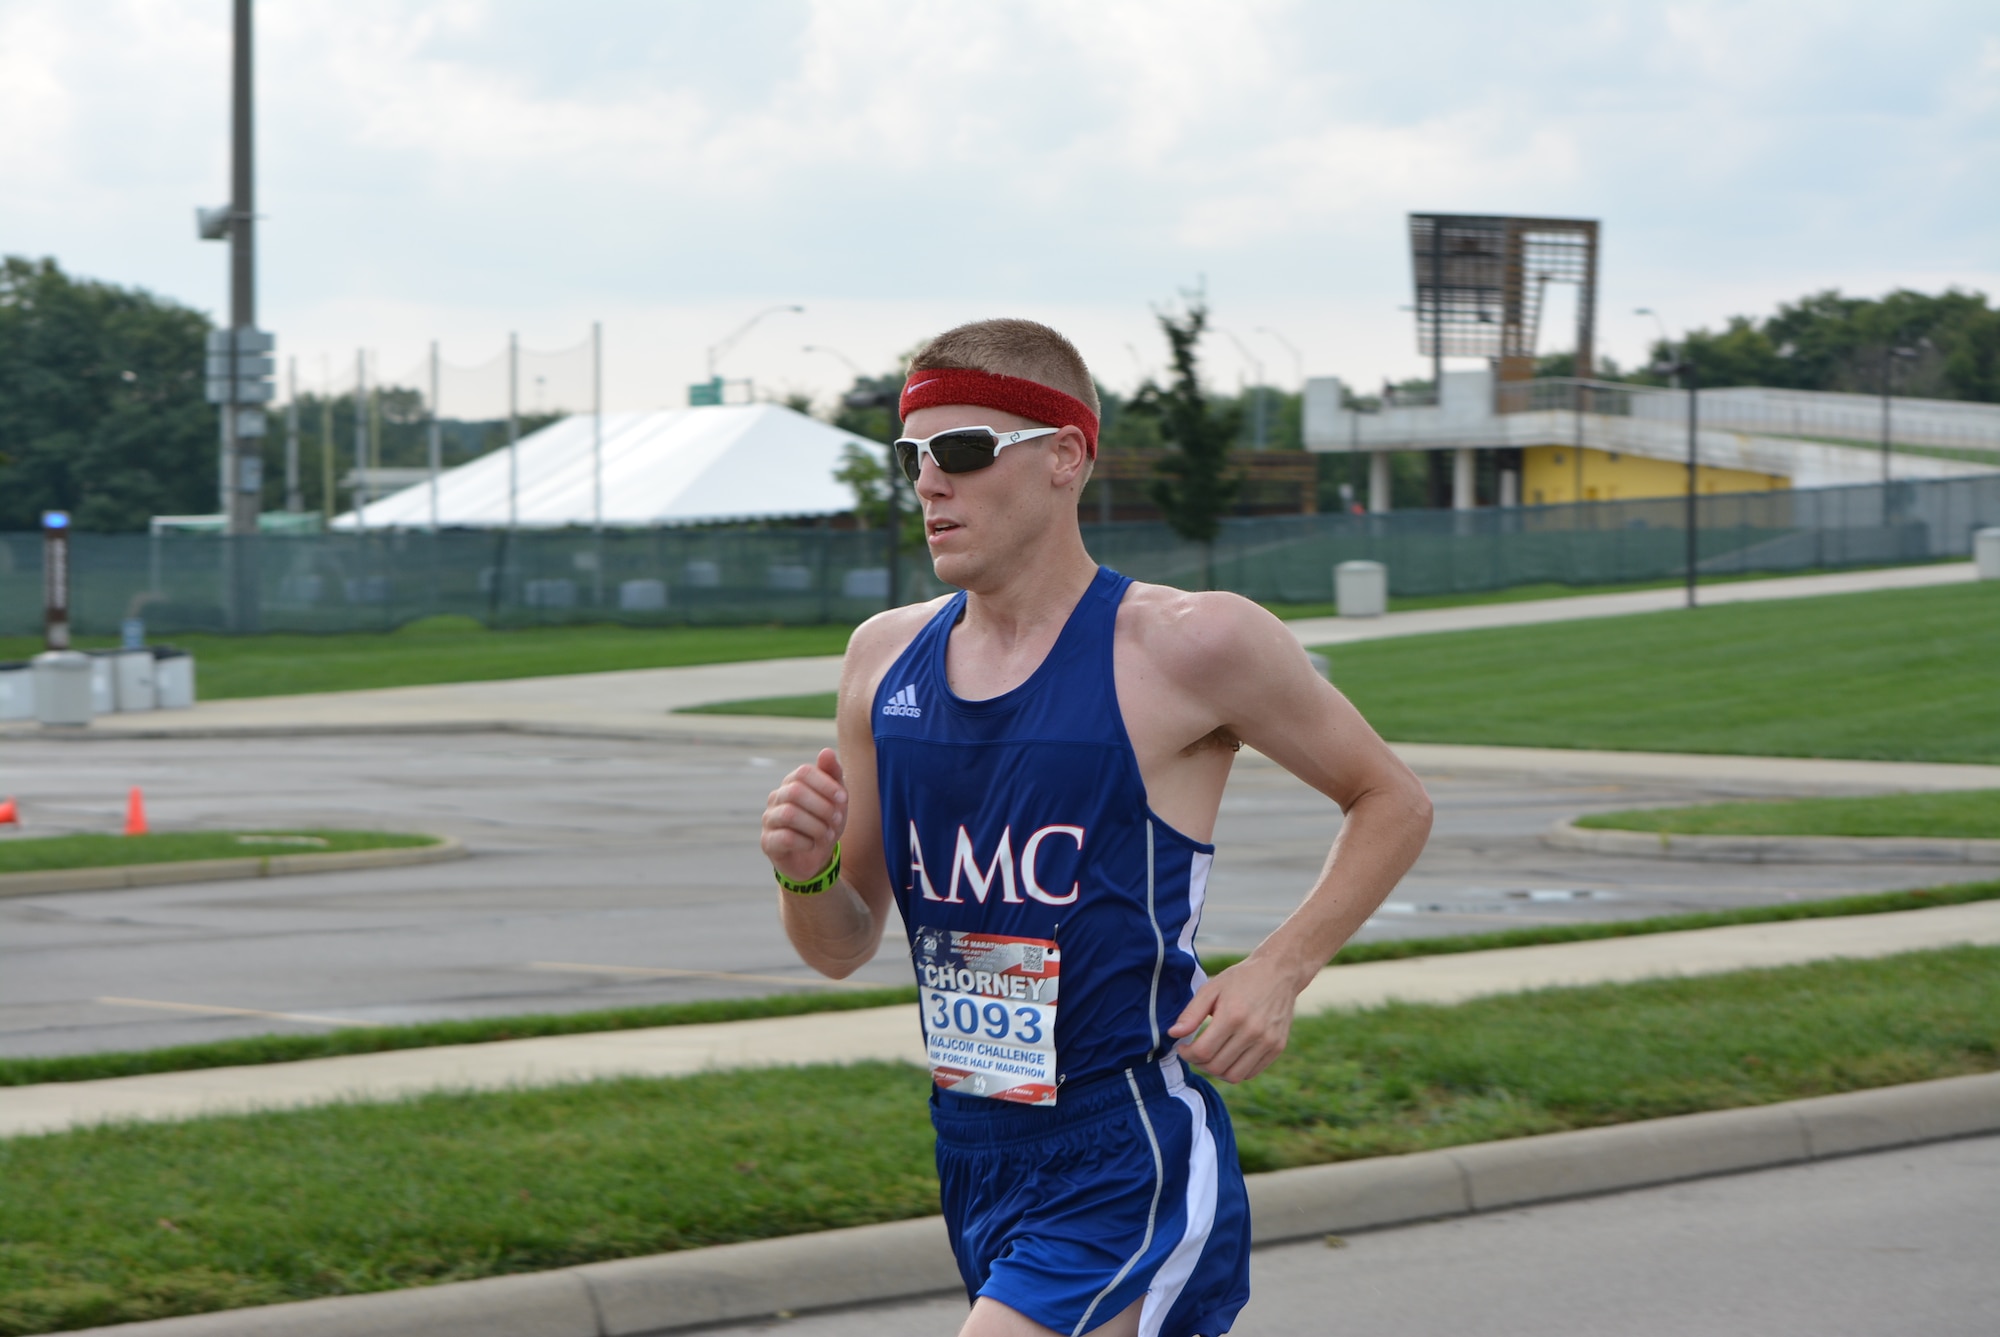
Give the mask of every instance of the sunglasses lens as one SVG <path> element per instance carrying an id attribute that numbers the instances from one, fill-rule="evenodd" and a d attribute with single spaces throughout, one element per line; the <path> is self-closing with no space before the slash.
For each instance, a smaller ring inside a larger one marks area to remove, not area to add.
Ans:
<path id="1" fill-rule="evenodd" d="M 991 434 L 983 430 L 967 430 L 943 433 L 931 439 L 930 448 L 940 467 L 945 473 L 956 474 L 978 470 L 989 466 L 995 461 L 995 441 Z"/>
<path id="2" fill-rule="evenodd" d="M 928 452 L 942 471 L 949 474 L 959 474 L 986 468 L 995 461 L 996 440 L 988 430 L 976 428 L 941 433 L 929 439 Z M 897 441 L 894 447 L 899 465 L 906 477 L 913 483 L 918 480 L 921 468 L 919 441 L 905 438 Z"/>

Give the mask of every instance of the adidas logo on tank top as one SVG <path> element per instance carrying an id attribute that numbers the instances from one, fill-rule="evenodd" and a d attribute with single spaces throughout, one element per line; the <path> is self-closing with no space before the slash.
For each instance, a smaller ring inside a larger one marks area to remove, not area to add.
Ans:
<path id="1" fill-rule="evenodd" d="M 915 688 L 913 683 L 899 691 L 884 704 L 881 710 L 882 715 L 916 718 L 922 716 L 922 711 L 915 703 Z"/>

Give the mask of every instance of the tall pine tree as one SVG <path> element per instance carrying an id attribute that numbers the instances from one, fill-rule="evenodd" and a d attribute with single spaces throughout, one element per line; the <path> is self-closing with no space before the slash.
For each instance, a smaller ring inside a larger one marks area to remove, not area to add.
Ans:
<path id="1" fill-rule="evenodd" d="M 1213 545 L 1223 517 L 1231 511 L 1243 480 L 1229 465 L 1228 456 L 1239 430 L 1240 406 L 1212 404 L 1201 386 L 1199 370 L 1199 344 L 1207 328 L 1208 309 L 1199 294 L 1188 296 L 1185 312 L 1161 311 L 1157 318 L 1169 344 L 1173 368 L 1172 384 L 1164 388 L 1149 379 L 1133 398 L 1128 410 L 1156 415 L 1171 450 L 1160 463 L 1148 493 L 1176 534 L 1204 546 L 1203 585 L 1213 585 Z"/>

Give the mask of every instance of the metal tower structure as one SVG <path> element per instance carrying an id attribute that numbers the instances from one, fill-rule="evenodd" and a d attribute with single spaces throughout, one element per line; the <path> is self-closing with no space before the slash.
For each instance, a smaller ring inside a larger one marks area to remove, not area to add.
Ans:
<path id="1" fill-rule="evenodd" d="M 1429 355 L 1440 387 L 1443 357 L 1484 357 L 1496 361 L 1499 381 L 1527 380 L 1533 377 L 1535 348 L 1546 285 L 1552 281 L 1578 284 L 1575 377 L 1588 379 L 1593 367 L 1599 224 L 1597 220 L 1507 216 L 1412 213 L 1409 217 L 1420 353 Z"/>

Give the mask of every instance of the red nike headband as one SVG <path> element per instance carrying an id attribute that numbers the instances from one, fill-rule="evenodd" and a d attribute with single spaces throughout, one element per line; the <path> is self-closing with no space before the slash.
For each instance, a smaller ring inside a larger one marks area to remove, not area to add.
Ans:
<path id="1" fill-rule="evenodd" d="M 1098 418 L 1083 401 L 1063 392 L 1031 380 L 970 369 L 924 369 L 911 371 L 899 401 L 899 418 L 906 419 L 916 410 L 947 405 L 966 405 L 996 409 L 1051 426 L 1075 426 L 1083 433 L 1091 459 L 1097 455 Z"/>

